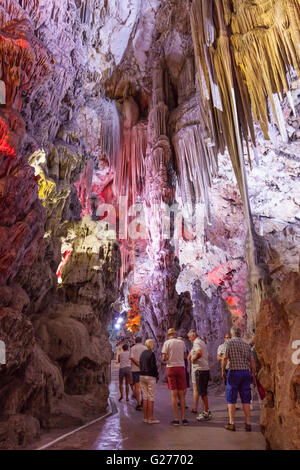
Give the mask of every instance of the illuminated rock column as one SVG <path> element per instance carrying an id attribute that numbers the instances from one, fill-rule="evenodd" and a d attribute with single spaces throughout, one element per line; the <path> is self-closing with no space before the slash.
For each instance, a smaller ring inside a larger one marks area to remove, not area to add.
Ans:
<path id="1" fill-rule="evenodd" d="M 167 76 L 161 64 L 154 69 L 153 80 L 153 89 L 152 108 L 149 115 L 148 134 L 148 146 L 146 160 L 146 180 L 145 191 L 146 221 L 149 234 L 149 241 L 147 249 L 152 265 L 152 272 L 148 279 L 149 295 L 144 295 L 141 300 L 142 331 L 144 336 L 151 337 L 157 342 L 159 352 L 165 340 L 168 328 L 177 326 L 179 314 L 178 307 L 180 300 L 175 288 L 180 269 L 178 261 L 174 254 L 174 250 L 169 239 L 164 232 L 164 219 L 165 207 L 171 206 L 174 201 L 175 190 L 173 180 L 172 153 L 167 132 L 168 109 L 165 103 L 166 95 L 165 87 Z"/>

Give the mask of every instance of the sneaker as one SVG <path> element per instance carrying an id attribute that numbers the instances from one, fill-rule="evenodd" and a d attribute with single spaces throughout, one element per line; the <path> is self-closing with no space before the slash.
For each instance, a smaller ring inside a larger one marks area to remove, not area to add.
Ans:
<path id="1" fill-rule="evenodd" d="M 182 424 L 185 426 L 189 425 L 189 421 L 187 419 L 183 419 L 185 420 L 182 420 Z"/>
<path id="2" fill-rule="evenodd" d="M 225 428 L 226 430 L 235 432 L 236 430 L 235 425 L 233 424 L 227 423 L 229 424 L 225 426 Z"/>
<path id="3" fill-rule="evenodd" d="M 172 423 L 171 424 L 175 426 L 179 426 L 179 420 L 174 420 L 170 422 Z"/>
<path id="4" fill-rule="evenodd" d="M 207 421 L 212 419 L 212 417 L 211 412 L 207 412 L 207 413 L 203 411 L 203 412 L 199 414 L 196 418 L 198 421 Z"/>
<path id="5" fill-rule="evenodd" d="M 197 414 L 197 410 L 193 409 L 191 411 L 192 413 Z"/>
<path id="6" fill-rule="evenodd" d="M 145 423 L 149 423 L 149 420 L 147 419 L 143 419 L 144 424 Z"/>
<path id="7" fill-rule="evenodd" d="M 151 424 L 156 424 L 160 423 L 160 421 L 156 419 L 151 419 L 153 420 L 148 420 L 148 423 Z"/>
<path id="8" fill-rule="evenodd" d="M 252 429 L 251 425 L 245 424 L 245 431 L 247 432 L 251 432 L 252 430 Z"/>
<path id="9" fill-rule="evenodd" d="M 141 405 L 137 405 L 135 409 L 138 411 L 141 411 L 142 410 L 142 406 Z"/>

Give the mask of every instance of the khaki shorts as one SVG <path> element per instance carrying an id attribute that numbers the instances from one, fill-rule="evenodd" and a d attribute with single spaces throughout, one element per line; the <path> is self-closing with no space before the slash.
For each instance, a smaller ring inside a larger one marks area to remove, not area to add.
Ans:
<path id="1" fill-rule="evenodd" d="M 142 394 L 143 400 L 144 401 L 149 401 L 154 402 L 155 396 L 156 383 L 156 379 L 155 377 L 147 376 L 142 376 L 141 374 L 140 379 L 140 386 Z"/>

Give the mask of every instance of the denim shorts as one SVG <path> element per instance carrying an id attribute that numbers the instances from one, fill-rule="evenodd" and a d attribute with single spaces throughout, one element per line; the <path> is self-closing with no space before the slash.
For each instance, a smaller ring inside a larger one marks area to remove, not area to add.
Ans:
<path id="1" fill-rule="evenodd" d="M 227 374 L 226 393 L 226 399 L 229 404 L 236 404 L 238 395 L 239 392 L 241 399 L 242 404 L 250 404 L 251 400 L 251 375 L 249 370 L 229 370 Z"/>
<path id="2" fill-rule="evenodd" d="M 140 373 L 141 375 L 140 371 L 134 371 L 133 373 L 132 371 L 132 376 L 133 384 L 139 383 L 140 381 Z"/>

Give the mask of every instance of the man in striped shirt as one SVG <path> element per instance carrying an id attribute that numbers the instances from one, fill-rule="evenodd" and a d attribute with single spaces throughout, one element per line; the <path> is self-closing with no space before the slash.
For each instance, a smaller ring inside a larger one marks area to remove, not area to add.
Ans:
<path id="1" fill-rule="evenodd" d="M 235 325 L 231 330 L 232 339 L 227 341 L 222 362 L 222 376 L 225 381 L 227 376 L 226 393 L 226 397 L 228 404 L 229 422 L 225 429 L 232 431 L 236 431 L 234 420 L 238 392 L 240 395 L 246 420 L 245 427 L 245 431 L 251 431 L 250 416 L 251 388 L 251 370 L 254 377 L 255 373 L 255 362 L 251 352 L 250 346 L 241 337 L 241 329 Z M 229 370 L 226 374 L 226 366 L 229 359 Z"/>

